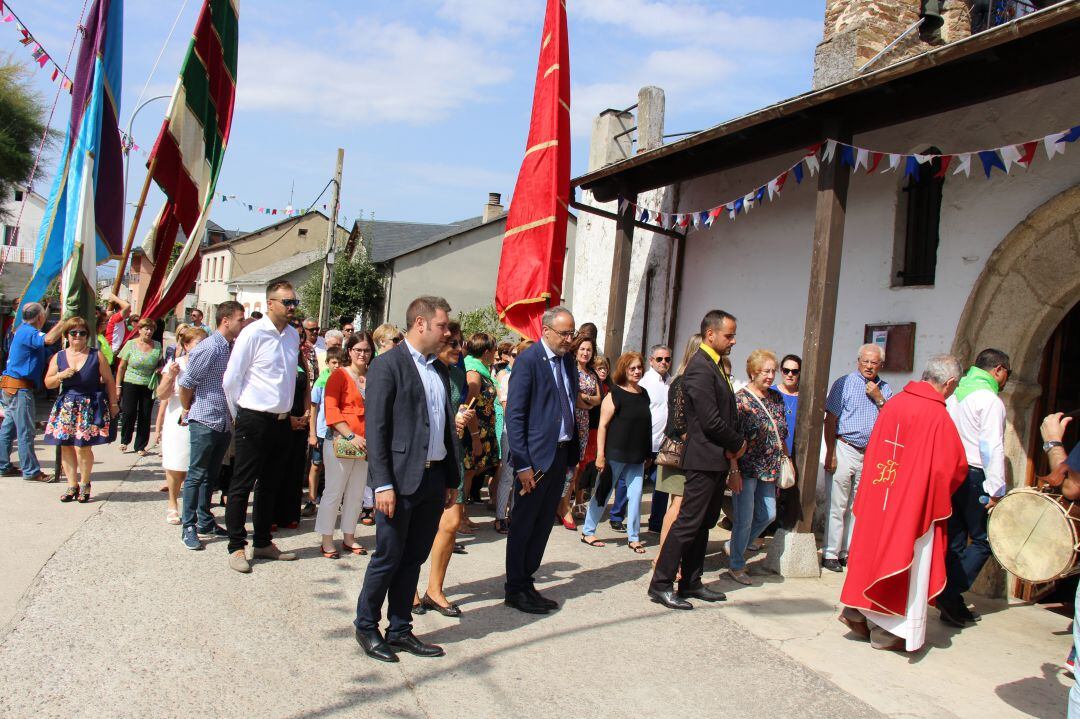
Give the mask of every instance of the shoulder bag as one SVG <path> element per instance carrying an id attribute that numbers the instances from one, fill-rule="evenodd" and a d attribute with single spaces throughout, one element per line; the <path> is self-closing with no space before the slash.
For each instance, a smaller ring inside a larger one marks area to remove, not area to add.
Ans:
<path id="1" fill-rule="evenodd" d="M 685 448 L 685 441 L 674 439 L 665 435 L 660 446 L 654 463 L 659 466 L 680 469 L 682 465 Z"/>
<path id="2" fill-rule="evenodd" d="M 748 388 L 747 391 L 757 402 L 761 407 L 769 419 L 782 452 L 780 477 L 778 481 L 778 487 L 781 489 L 789 489 L 795 486 L 796 482 L 796 475 L 794 466 L 792 460 L 787 454 L 784 447 L 784 443 L 779 434 L 778 428 L 771 414 L 766 406 L 756 394 Z"/>
<path id="3" fill-rule="evenodd" d="M 339 432 L 334 431 L 333 449 L 335 457 L 339 459 L 367 459 L 366 451 L 357 448 L 351 441 L 346 439 Z M 348 371 L 343 368 L 335 371 L 344 371 L 348 379 L 353 382 L 354 386 L 360 391 L 359 383 L 351 375 Z"/>

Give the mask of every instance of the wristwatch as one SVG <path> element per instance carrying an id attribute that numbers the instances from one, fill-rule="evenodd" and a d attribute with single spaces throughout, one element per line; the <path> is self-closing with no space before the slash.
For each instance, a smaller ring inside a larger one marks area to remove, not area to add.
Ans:
<path id="1" fill-rule="evenodd" d="M 355 437 L 356 435 L 354 434 L 353 435 L 346 437 L 342 437 L 347 441 L 352 441 Z"/>
<path id="2" fill-rule="evenodd" d="M 1063 443 L 1061 441 L 1051 440 L 1043 443 L 1042 448 L 1045 453 L 1048 453 L 1052 448 L 1057 447 L 1062 447 Z"/>

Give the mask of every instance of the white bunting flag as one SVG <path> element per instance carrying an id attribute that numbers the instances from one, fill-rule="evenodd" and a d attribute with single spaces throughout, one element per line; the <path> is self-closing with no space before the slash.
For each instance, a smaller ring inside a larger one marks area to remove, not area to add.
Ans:
<path id="1" fill-rule="evenodd" d="M 822 158 L 823 162 L 831 162 L 834 157 L 837 145 L 837 141 L 831 139 L 827 141 Z"/>
<path id="2" fill-rule="evenodd" d="M 813 176 L 815 175 L 819 168 L 819 161 L 816 155 L 811 155 L 804 158 L 806 165 L 810 175 Z"/>
<path id="3" fill-rule="evenodd" d="M 970 177 L 971 163 L 971 153 L 963 153 L 956 156 L 957 165 L 953 173 L 954 175 L 962 173 L 967 177 Z"/>
<path id="4" fill-rule="evenodd" d="M 767 183 L 767 190 L 769 201 L 773 201 L 774 198 L 777 193 L 777 186 L 778 182 L 776 177 Z"/>
<path id="5" fill-rule="evenodd" d="M 1022 155 L 1018 148 L 1014 145 L 1010 145 L 999 148 L 1000 153 L 1007 175 L 1010 171 L 1013 163 L 1018 163 L 1022 156 Z"/>
<path id="6" fill-rule="evenodd" d="M 896 153 L 888 153 L 888 167 L 882 171 L 887 172 L 895 170 L 899 167 L 900 163 L 901 155 Z"/>
<path id="7" fill-rule="evenodd" d="M 857 171 L 861 168 L 868 167 L 869 154 L 869 150 L 862 148 L 857 148 L 855 163 L 855 171 Z"/>
<path id="8" fill-rule="evenodd" d="M 914 154 L 914 156 L 920 165 L 925 164 L 933 159 L 934 155 L 924 154 Z"/>
<path id="9" fill-rule="evenodd" d="M 1059 142 L 1067 133 L 1063 132 L 1056 132 L 1045 136 L 1043 140 L 1044 147 L 1048 160 L 1052 160 L 1056 154 L 1064 154 L 1065 150 L 1065 143 Z"/>

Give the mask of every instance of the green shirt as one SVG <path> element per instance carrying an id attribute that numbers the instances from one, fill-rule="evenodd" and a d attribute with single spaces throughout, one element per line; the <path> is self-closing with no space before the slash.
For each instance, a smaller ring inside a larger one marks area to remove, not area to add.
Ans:
<path id="1" fill-rule="evenodd" d="M 123 381 L 135 385 L 148 386 L 154 373 L 157 368 L 162 356 L 160 343 L 153 341 L 153 349 L 149 352 L 144 352 L 138 348 L 137 343 L 133 340 L 126 343 L 119 353 L 119 358 L 127 362 Z"/>

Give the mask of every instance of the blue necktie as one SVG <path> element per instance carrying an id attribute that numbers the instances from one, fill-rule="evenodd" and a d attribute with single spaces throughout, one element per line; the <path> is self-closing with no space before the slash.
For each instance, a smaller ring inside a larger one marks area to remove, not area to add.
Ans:
<path id="1" fill-rule="evenodd" d="M 554 366 L 556 382 L 559 391 L 560 403 L 562 414 L 562 421 L 567 433 L 572 435 L 575 429 L 575 420 L 572 406 L 571 406 L 563 373 L 563 369 L 560 363 L 561 358 L 557 355 L 550 358 Z"/>

